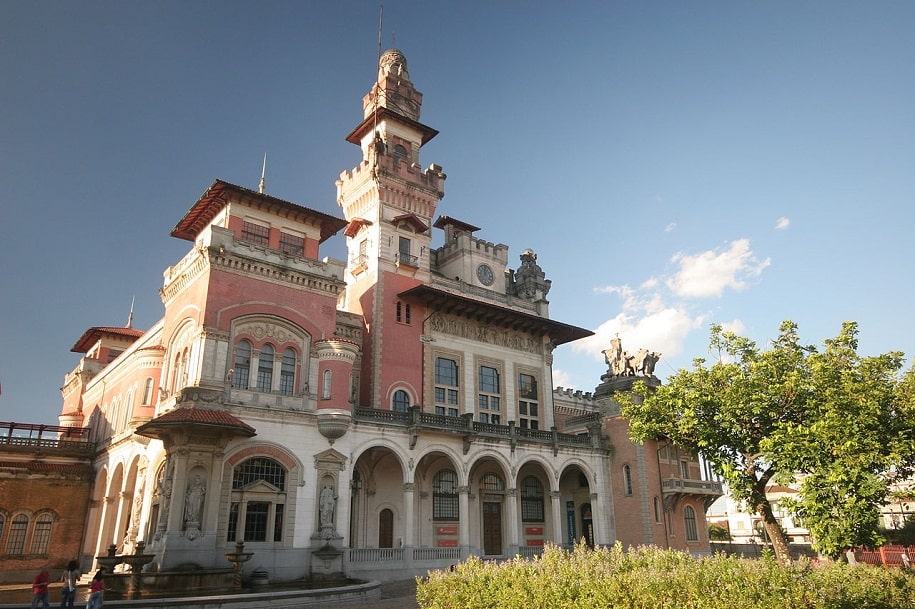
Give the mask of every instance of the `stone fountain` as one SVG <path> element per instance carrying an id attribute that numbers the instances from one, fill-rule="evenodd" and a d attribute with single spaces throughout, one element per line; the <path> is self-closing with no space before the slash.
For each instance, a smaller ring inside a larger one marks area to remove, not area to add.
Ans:
<path id="1" fill-rule="evenodd" d="M 254 552 L 244 552 L 244 541 L 238 540 L 235 546 L 235 552 L 229 552 L 225 553 L 226 559 L 233 564 L 234 574 L 234 586 L 236 590 L 242 590 L 242 582 L 241 569 L 243 564 L 249 560 L 253 556 Z"/>
<path id="2" fill-rule="evenodd" d="M 131 599 L 139 597 L 142 580 L 142 569 L 155 558 L 155 554 L 143 554 L 146 545 L 144 541 L 137 541 L 134 554 L 121 556 L 121 561 L 129 566 L 131 571 L 131 576 L 128 588 L 128 595 Z"/>

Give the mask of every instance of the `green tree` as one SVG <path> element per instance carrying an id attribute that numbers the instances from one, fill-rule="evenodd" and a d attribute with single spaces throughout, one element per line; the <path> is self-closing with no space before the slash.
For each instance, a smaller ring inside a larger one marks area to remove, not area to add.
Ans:
<path id="1" fill-rule="evenodd" d="M 892 475 L 907 475 L 913 459 L 913 390 L 915 379 L 911 371 L 901 379 L 902 353 L 894 352 L 870 358 L 857 355 L 857 324 L 846 322 L 837 338 L 825 341 L 824 353 L 799 343 L 796 323 L 785 321 L 770 349 L 760 350 L 753 341 L 712 325 L 710 347 L 719 357 L 710 367 L 702 358 L 694 360 L 692 370 L 681 369 L 663 385 L 650 392 L 644 383 L 636 383 L 631 394 L 616 394 L 630 423 L 632 436 L 639 440 L 666 437 L 680 445 L 702 453 L 727 484 L 732 497 L 746 502 L 761 518 L 777 559 L 784 564 L 791 562 L 787 542 L 764 491 L 770 483 L 793 481 L 799 474 L 802 482 L 797 503 L 785 506 L 799 514 L 814 536 L 817 550 L 834 557 L 844 549 L 860 545 L 872 545 L 878 538 L 879 507 L 886 499 Z"/>
<path id="2" fill-rule="evenodd" d="M 712 541 L 731 541 L 731 536 L 728 527 L 717 523 L 708 523 L 708 529 L 709 539 Z"/>

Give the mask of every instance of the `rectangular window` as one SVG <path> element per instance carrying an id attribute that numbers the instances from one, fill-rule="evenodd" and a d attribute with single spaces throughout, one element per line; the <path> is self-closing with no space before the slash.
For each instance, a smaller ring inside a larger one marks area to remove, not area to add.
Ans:
<path id="1" fill-rule="evenodd" d="M 266 502 L 249 502 L 247 506 L 245 521 L 244 536 L 245 541 L 267 541 L 267 529 L 270 503 Z"/>
<path id="2" fill-rule="evenodd" d="M 276 504 L 275 507 L 274 530 L 274 542 L 281 542 L 283 539 L 283 524 L 284 504 Z"/>
<path id="3" fill-rule="evenodd" d="M 396 322 L 411 325 L 411 306 L 409 303 L 405 303 L 401 301 L 397 301 L 395 310 L 396 312 Z"/>
<path id="4" fill-rule="evenodd" d="M 524 429 L 539 429 L 539 399 L 537 378 L 532 375 L 523 373 L 519 373 L 518 378 L 518 393 L 519 397 L 518 408 L 519 426 Z"/>
<path id="5" fill-rule="evenodd" d="M 269 227 L 262 226 L 251 222 L 244 221 L 241 236 L 242 240 L 261 245 L 268 245 L 269 241 Z"/>
<path id="6" fill-rule="evenodd" d="M 435 385 L 434 389 L 435 413 L 450 416 L 458 416 L 459 393 L 458 386 L 458 366 L 456 361 L 448 358 L 438 357 L 435 363 L 434 381 Z"/>
<path id="7" fill-rule="evenodd" d="M 500 373 L 498 369 L 488 366 L 480 366 L 478 373 L 478 407 L 479 415 L 478 420 L 483 423 L 497 424 L 501 424 L 501 416 L 498 414 L 501 409 L 501 390 Z"/>
<path id="8" fill-rule="evenodd" d="M 304 255 L 305 238 L 285 232 L 280 232 L 280 250 L 287 254 L 300 257 Z"/>
<path id="9" fill-rule="evenodd" d="M 680 460 L 680 477 L 684 479 L 688 479 L 690 477 L 689 473 L 689 469 L 688 462 L 684 460 Z"/>
<path id="10" fill-rule="evenodd" d="M 239 504 L 238 502 L 231 503 L 228 521 L 227 541 L 232 542 L 236 541 L 237 528 L 238 524 Z"/>

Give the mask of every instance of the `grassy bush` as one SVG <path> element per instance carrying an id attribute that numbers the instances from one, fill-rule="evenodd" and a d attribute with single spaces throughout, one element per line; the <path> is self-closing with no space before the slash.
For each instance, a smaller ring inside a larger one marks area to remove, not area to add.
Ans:
<path id="1" fill-rule="evenodd" d="M 705 558 L 694 558 L 683 552 L 646 547 L 625 551 L 618 545 L 592 551 L 581 545 L 569 553 L 555 546 L 547 547 L 541 557 L 530 560 L 520 558 L 498 563 L 472 558 L 450 571 L 437 571 L 418 581 L 417 596 L 420 606 L 429 609 L 728 609 L 736 607 L 744 609 L 890 609 L 915 608 L 915 577 L 897 570 L 864 566 L 851 567 L 839 563 L 817 566 L 804 562 L 785 569 L 771 559 L 751 560 L 716 555 Z"/>

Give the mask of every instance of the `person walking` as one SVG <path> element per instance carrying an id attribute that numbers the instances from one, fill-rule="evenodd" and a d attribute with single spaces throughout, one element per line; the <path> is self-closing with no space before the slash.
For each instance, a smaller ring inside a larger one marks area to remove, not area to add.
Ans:
<path id="1" fill-rule="evenodd" d="M 101 609 L 103 605 L 104 579 L 103 573 L 104 571 L 104 567 L 98 569 L 91 582 L 89 599 L 87 605 L 87 609 Z"/>
<path id="2" fill-rule="evenodd" d="M 44 565 L 36 576 L 33 581 L 33 597 L 31 605 L 31 609 L 37 609 L 40 602 L 43 609 L 49 609 L 48 593 L 48 589 L 50 578 L 47 565 Z"/>
<path id="3" fill-rule="evenodd" d="M 63 584 L 61 596 L 61 600 L 60 609 L 73 609 L 76 595 L 77 586 L 77 582 L 81 576 L 76 560 L 71 560 L 68 564 L 67 569 L 63 574 L 62 578 Z"/>

